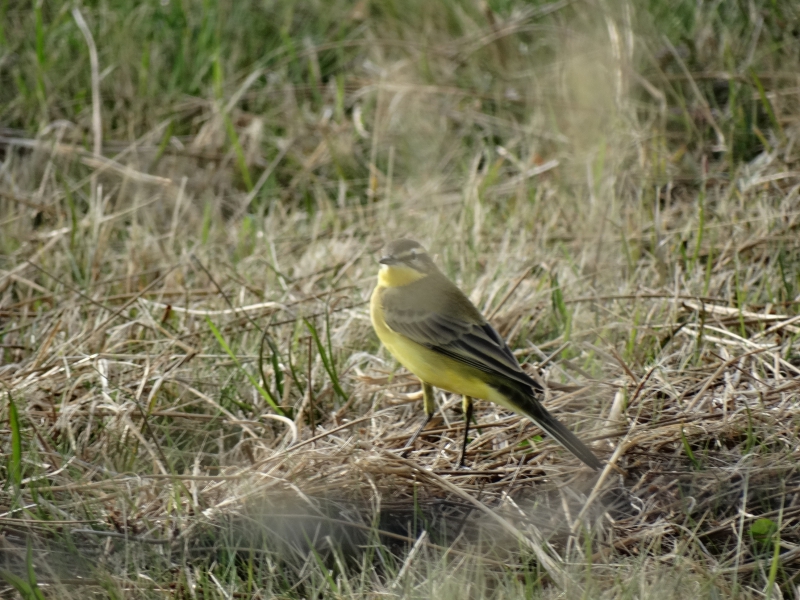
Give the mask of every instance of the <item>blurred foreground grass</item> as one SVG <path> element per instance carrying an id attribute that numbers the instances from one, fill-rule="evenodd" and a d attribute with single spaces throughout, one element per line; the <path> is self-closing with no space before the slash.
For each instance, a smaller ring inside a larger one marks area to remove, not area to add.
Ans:
<path id="1" fill-rule="evenodd" d="M 797 471 L 800 271 L 798 133 L 800 10 L 793 2 L 378 2 L 6 2 L 0 6 L 0 378 L 2 386 L 2 592 L 26 597 L 339 597 L 794 598 L 798 593 L 800 475 Z M 547 404 L 607 458 L 615 452 L 627 475 L 610 474 L 599 483 L 527 422 L 481 402 L 467 471 L 454 471 L 461 422 L 458 399 L 441 395 L 441 419 L 406 461 L 397 452 L 421 418 L 417 386 L 378 346 L 365 313 L 379 247 L 399 235 L 422 241 L 551 388 Z"/>

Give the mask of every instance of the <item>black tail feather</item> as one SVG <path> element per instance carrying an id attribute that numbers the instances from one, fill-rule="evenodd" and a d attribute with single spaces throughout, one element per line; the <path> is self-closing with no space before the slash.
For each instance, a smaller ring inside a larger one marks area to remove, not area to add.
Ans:
<path id="1" fill-rule="evenodd" d="M 533 390 L 524 391 L 508 386 L 496 386 L 507 398 L 513 409 L 529 418 L 547 433 L 588 466 L 596 470 L 602 469 L 604 465 L 587 446 L 564 425 L 549 413 L 534 396 Z"/>

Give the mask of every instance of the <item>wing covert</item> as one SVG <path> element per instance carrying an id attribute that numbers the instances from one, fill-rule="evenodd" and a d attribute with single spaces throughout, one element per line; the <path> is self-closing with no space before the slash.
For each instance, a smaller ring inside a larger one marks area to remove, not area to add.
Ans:
<path id="1" fill-rule="evenodd" d="M 476 323 L 448 314 L 442 310 L 429 309 L 407 305 L 384 311 L 384 317 L 387 325 L 394 331 L 407 337 L 415 342 L 489 374 L 502 376 L 535 389 L 540 389 L 539 384 L 523 371 L 507 344 L 492 326 L 486 321 Z"/>

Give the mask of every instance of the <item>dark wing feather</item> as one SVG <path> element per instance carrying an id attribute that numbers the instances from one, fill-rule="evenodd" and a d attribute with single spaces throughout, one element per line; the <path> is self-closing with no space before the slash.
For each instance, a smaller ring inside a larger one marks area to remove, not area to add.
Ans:
<path id="1" fill-rule="evenodd" d="M 384 311 L 384 318 L 391 329 L 428 348 L 492 375 L 497 375 L 536 390 L 541 390 L 539 384 L 523 371 L 507 344 L 492 326 L 482 318 L 479 312 L 455 286 L 450 284 L 435 299 L 427 296 L 423 288 L 417 293 L 410 289 L 402 289 L 402 296 L 397 295 L 386 299 L 393 309 Z M 384 293 L 391 294 L 395 290 L 391 289 Z"/>

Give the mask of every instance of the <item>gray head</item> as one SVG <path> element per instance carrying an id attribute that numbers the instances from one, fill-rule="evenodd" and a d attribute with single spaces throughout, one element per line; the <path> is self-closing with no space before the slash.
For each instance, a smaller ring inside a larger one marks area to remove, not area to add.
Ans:
<path id="1" fill-rule="evenodd" d="M 379 261 L 382 265 L 393 266 L 391 265 L 405 266 L 424 273 L 431 273 L 438 270 L 435 264 L 428 254 L 423 246 L 414 240 L 406 239 L 399 239 L 391 242 L 386 246 L 382 256 Z"/>

